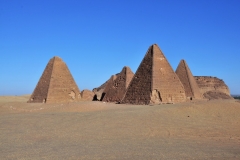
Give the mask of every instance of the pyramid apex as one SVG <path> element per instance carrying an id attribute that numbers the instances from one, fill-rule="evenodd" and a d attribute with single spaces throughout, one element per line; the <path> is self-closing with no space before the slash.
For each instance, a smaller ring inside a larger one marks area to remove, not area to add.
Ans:
<path id="1" fill-rule="evenodd" d="M 156 43 L 151 46 L 154 46 L 159 47 L 157 43 Z"/>
<path id="2" fill-rule="evenodd" d="M 154 44 L 151 46 L 153 49 L 157 49 L 161 51 L 160 46 L 159 48 L 158 44 Z"/>
<path id="3" fill-rule="evenodd" d="M 57 59 L 62 60 L 59 56 L 54 56 L 53 59 Z"/>
<path id="4" fill-rule="evenodd" d="M 126 66 L 124 66 L 122 70 L 123 72 L 125 70 L 126 73 L 129 73 L 134 74 L 131 69 L 130 67 Z"/>
<path id="5" fill-rule="evenodd" d="M 185 67 L 185 69 L 189 70 L 190 72 L 190 70 L 187 64 L 186 60 L 182 59 L 181 59 L 178 66 L 176 70 L 181 67 Z"/>
<path id="6" fill-rule="evenodd" d="M 151 45 L 150 45 L 148 49 L 149 50 L 153 50 L 151 49 L 157 48 L 161 50 L 159 46 L 155 43 Z M 147 53 L 148 53 L 148 52 L 147 51 Z"/>
<path id="7" fill-rule="evenodd" d="M 126 66 L 124 66 L 123 69 L 130 69 L 130 67 Z"/>
<path id="8" fill-rule="evenodd" d="M 186 63 L 186 61 L 187 60 L 183 59 L 179 62 L 183 62 Z"/>
<path id="9" fill-rule="evenodd" d="M 186 60 L 182 59 L 181 59 L 179 63 L 180 64 L 178 65 L 183 64 L 185 67 L 187 63 L 186 64 Z"/>

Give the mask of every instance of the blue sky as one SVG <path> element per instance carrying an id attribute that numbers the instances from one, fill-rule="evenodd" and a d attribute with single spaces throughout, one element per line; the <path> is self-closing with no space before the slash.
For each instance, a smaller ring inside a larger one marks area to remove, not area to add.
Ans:
<path id="1" fill-rule="evenodd" d="M 240 76 L 239 72 L 240 64 L 240 0 L 234 0 L 148 0 L 91 0 L 87 1 L 77 0 L 0 0 L 0 95 L 13 95 L 30 94 L 32 93 L 50 58 L 54 56 L 60 56 L 67 64 L 76 82 L 81 90 L 86 89 L 92 89 L 102 84 L 113 74 L 120 72 L 124 66 L 128 66 L 135 72 L 150 45 L 157 43 L 174 69 L 175 70 L 181 59 L 185 59 L 194 75 L 203 76 L 215 76 L 224 80 L 229 87 L 232 94 L 240 94 Z"/>

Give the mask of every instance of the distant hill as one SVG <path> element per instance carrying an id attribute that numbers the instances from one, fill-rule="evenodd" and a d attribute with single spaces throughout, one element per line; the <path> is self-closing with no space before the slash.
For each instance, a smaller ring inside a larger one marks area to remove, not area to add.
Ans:
<path id="1" fill-rule="evenodd" d="M 239 94 L 237 95 L 230 95 L 235 99 L 240 99 L 240 95 Z"/>

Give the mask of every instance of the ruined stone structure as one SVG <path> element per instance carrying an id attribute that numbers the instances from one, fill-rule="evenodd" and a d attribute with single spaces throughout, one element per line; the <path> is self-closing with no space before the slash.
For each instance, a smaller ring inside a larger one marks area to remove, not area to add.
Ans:
<path id="1" fill-rule="evenodd" d="M 71 74 L 66 64 L 63 62 L 61 58 L 57 57 L 53 57 L 48 63 L 37 85 L 28 102 L 31 103 L 62 103 L 66 102 L 79 101 L 81 98 L 80 91 Z"/>
<path id="2" fill-rule="evenodd" d="M 190 70 L 185 60 L 181 60 L 176 70 L 176 74 L 177 74 L 184 87 L 186 95 L 187 98 L 191 100 L 194 99 L 201 99 L 203 98 L 197 83 Z"/>
<path id="3" fill-rule="evenodd" d="M 182 102 L 186 100 L 184 88 L 181 82 L 162 52 L 158 46 L 155 44 L 150 46 L 147 52 L 130 83 L 128 88 L 121 103 L 140 104 L 145 104 L 156 103 L 154 104 L 163 103 L 169 103 Z"/>
<path id="4" fill-rule="evenodd" d="M 94 93 L 94 97 L 93 100 L 96 101 L 100 101 L 102 97 L 103 92 L 107 84 L 110 79 L 107 80 L 107 81 L 100 86 L 96 88 L 95 88 L 91 91 Z"/>
<path id="5" fill-rule="evenodd" d="M 203 94 L 204 98 L 209 99 L 232 99 L 228 86 L 226 85 L 224 81 L 216 77 L 206 76 L 195 76 L 195 79 L 200 89 L 201 94 Z"/>
<path id="6" fill-rule="evenodd" d="M 117 77 L 119 73 L 118 73 L 114 75 L 113 75 L 104 83 L 100 86 L 96 88 L 93 89 L 92 91 L 93 91 L 95 95 L 94 94 L 94 99 L 92 100 L 97 101 L 102 101 L 103 98 L 106 93 L 107 89 L 106 91 L 105 88 L 109 88 L 109 84 L 110 86 L 112 82 L 113 84 L 113 82 Z M 109 82 L 110 84 L 107 83 Z"/>
<path id="7" fill-rule="evenodd" d="M 104 98 L 106 94 L 106 92 L 107 94 L 110 89 L 111 91 L 111 87 L 114 86 L 114 83 L 117 78 L 118 74 L 114 75 L 113 74 L 107 82 L 101 95 L 101 97 L 100 101 L 102 101 Z"/>
<path id="8" fill-rule="evenodd" d="M 81 92 L 81 96 L 82 100 L 88 101 L 92 101 L 94 97 L 94 92 L 93 92 L 89 90 L 84 90 Z"/>
<path id="9" fill-rule="evenodd" d="M 121 73 L 118 74 L 116 78 L 113 82 L 108 84 L 106 90 L 104 91 L 105 93 L 105 97 L 104 95 L 103 101 L 110 102 L 120 102 L 122 99 L 131 80 L 134 74 L 129 67 L 124 67 L 121 72 Z"/>

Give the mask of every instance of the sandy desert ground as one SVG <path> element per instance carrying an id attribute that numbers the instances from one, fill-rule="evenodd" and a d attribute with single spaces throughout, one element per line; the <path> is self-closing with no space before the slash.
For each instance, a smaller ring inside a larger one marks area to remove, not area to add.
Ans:
<path id="1" fill-rule="evenodd" d="M 120 159 L 145 159 L 214 159 L 218 160 L 225 159 L 240 159 L 240 105 L 239 101 L 233 100 L 217 100 L 193 102 L 189 102 L 177 104 L 153 105 L 122 105 L 110 103 L 96 102 L 89 102 L 85 101 L 76 103 L 62 104 L 43 104 L 25 103 L 30 96 L 2 96 L 0 99 L 0 159 Z"/>

